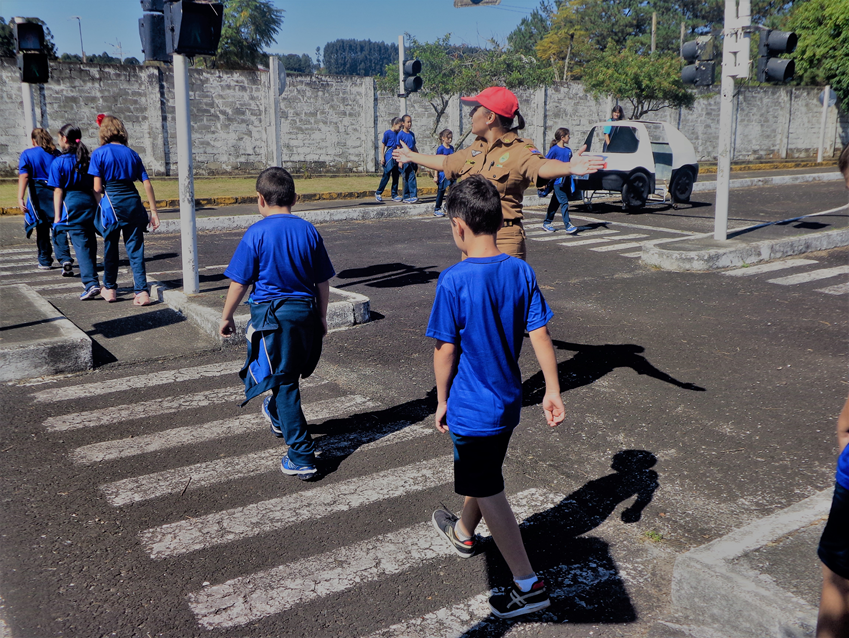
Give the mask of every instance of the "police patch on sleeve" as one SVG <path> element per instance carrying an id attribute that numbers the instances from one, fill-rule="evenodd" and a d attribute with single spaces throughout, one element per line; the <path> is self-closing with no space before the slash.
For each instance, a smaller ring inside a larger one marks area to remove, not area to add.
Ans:
<path id="1" fill-rule="evenodd" d="M 529 144 L 525 146 L 532 154 L 537 154 L 541 155 L 541 151 L 539 151 L 533 144 Z"/>

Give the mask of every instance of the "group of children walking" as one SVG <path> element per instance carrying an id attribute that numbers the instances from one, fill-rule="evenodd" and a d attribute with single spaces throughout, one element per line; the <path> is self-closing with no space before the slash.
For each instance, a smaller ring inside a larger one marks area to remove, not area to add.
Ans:
<path id="1" fill-rule="evenodd" d="M 454 241 L 467 258 L 441 273 L 426 335 L 436 340 L 434 358 L 437 394 L 435 428 L 451 436 L 454 447 L 455 492 L 465 497 L 460 517 L 443 508 L 434 512 L 431 521 L 437 533 L 458 556 L 468 558 L 479 552 L 481 543 L 474 531 L 483 518 L 515 581 L 490 599 L 491 610 L 497 617 L 510 618 L 542 609 L 551 604 L 544 583 L 532 570 L 517 523 L 505 494 L 502 466 L 512 433 L 519 422 L 522 399 L 521 377 L 518 362 L 526 330 L 545 379 L 546 389 L 542 405 L 548 425 L 557 426 L 564 418 L 555 354 L 547 325 L 553 314 L 542 295 L 532 268 L 520 259 L 502 253 L 496 246 L 496 234 L 504 221 L 498 190 L 481 175 L 474 175 L 452 187 L 445 202 Z M 240 375 L 245 385 L 245 402 L 269 390 L 261 409 L 274 436 L 282 437 L 289 448 L 280 463 L 281 472 L 307 481 L 319 477 L 315 448 L 301 406 L 299 379 L 308 377 L 316 367 L 325 333 L 330 279 L 335 273 L 320 235 L 313 225 L 291 213 L 297 197 L 292 176 L 282 168 L 268 168 L 257 179 L 258 208 L 263 219 L 247 230 L 224 274 L 231 279 L 218 332 L 225 338 L 235 333 L 234 312 L 248 292 L 251 318 L 247 328 L 248 354 Z M 443 136 L 443 146 L 450 148 L 451 138 Z"/>
<path id="2" fill-rule="evenodd" d="M 122 237 L 134 278 L 134 304 L 140 306 L 150 305 L 144 258 L 144 231 L 160 227 L 154 191 L 139 155 L 128 147 L 128 134 L 120 119 L 107 115 L 98 115 L 99 147 L 92 152 L 83 141 L 80 127 L 66 123 L 58 132 L 58 150 L 49 131 L 38 127 L 31 132 L 32 146 L 20 155 L 18 200 L 25 217 L 27 237 L 35 230 L 38 254 L 37 267 L 42 270 L 52 270 L 54 253 L 62 269 L 62 277 L 74 277 L 74 263 L 68 242 L 73 246 L 84 290 L 80 296 L 80 300 L 90 300 L 99 296 L 109 302 L 117 302 L 117 280 L 119 260 L 119 243 Z M 102 286 L 97 271 L 97 235 L 102 236 L 104 245 Z M 151 210 L 145 210 L 134 181 L 142 181 Z"/>

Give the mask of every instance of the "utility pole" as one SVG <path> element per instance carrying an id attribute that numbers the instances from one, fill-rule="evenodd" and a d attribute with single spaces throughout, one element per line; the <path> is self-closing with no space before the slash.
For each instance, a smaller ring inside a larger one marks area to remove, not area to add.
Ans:
<path id="1" fill-rule="evenodd" d="M 197 294 L 199 290 L 199 279 L 197 253 L 197 236 L 193 172 L 193 164 L 190 111 L 188 60 L 186 55 L 174 52 L 173 61 L 178 157 L 178 173 L 181 231 L 183 290 L 185 294 Z"/>
<path id="2" fill-rule="evenodd" d="M 404 66 L 405 57 L 404 42 L 404 36 L 401 34 L 398 38 L 399 62 L 399 87 L 400 109 L 399 118 L 407 113 L 407 102 L 405 89 Z"/>
<path id="3" fill-rule="evenodd" d="M 656 50 L 656 42 L 657 20 L 657 16 L 656 12 L 653 12 L 652 15 L 651 44 L 651 54 L 654 54 Z"/>
<path id="4" fill-rule="evenodd" d="M 83 43 L 83 39 L 81 27 L 81 16 L 72 16 L 68 19 L 76 19 L 78 22 L 81 46 L 82 62 L 86 64 L 86 55 L 84 49 Z"/>
<path id="5" fill-rule="evenodd" d="M 749 57 L 751 14 L 751 0 L 739 0 L 739 8 L 736 0 L 726 0 L 723 36 L 723 52 L 721 82 L 721 95 L 718 150 L 717 157 L 717 178 L 715 210 L 714 240 L 727 241 L 728 202 L 729 198 L 731 149 L 732 144 L 734 83 L 735 78 L 749 78 Z"/>
<path id="6" fill-rule="evenodd" d="M 823 159 L 826 131 L 828 111 L 830 106 L 830 97 L 831 89 L 830 85 L 826 85 L 822 94 L 823 100 L 823 105 L 821 118 L 820 137 L 817 156 L 817 163 L 821 163 Z"/>

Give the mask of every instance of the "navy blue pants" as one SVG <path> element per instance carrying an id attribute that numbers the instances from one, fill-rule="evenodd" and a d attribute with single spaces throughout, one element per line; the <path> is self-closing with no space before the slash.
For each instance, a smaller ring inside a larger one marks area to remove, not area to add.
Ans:
<path id="1" fill-rule="evenodd" d="M 404 186 L 404 191 L 405 189 L 404 198 L 407 199 L 413 199 L 417 198 L 417 184 L 416 167 L 413 163 L 408 163 L 403 166 Z"/>
<path id="2" fill-rule="evenodd" d="M 93 223 L 88 223 L 84 225 L 69 227 L 68 233 L 77 258 L 82 282 L 86 291 L 95 286 L 99 286 L 99 282 L 96 270 L 97 241 Z"/>
<path id="3" fill-rule="evenodd" d="M 435 210 L 439 210 L 441 208 L 445 193 L 448 187 L 454 184 L 454 180 L 449 180 L 443 177 L 438 184 L 438 188 L 437 195 L 435 203 Z"/>
<path id="4" fill-rule="evenodd" d="M 68 236 L 67 231 L 63 229 L 57 230 L 52 229 L 52 224 L 40 223 L 36 227 L 36 238 L 38 253 L 38 261 L 40 265 L 48 266 L 52 265 L 54 250 L 56 259 L 60 264 L 69 263 L 73 263 L 68 242 Z"/>
<path id="5" fill-rule="evenodd" d="M 147 292 L 148 290 L 144 260 L 144 247 L 143 234 L 145 226 L 135 225 L 125 225 L 104 236 L 104 288 L 117 290 L 118 259 L 119 242 L 122 236 L 133 276 L 134 282 L 134 293 Z"/>
<path id="6" fill-rule="evenodd" d="M 831 507 L 828 519 L 818 547 L 818 555 L 820 559 L 832 572 L 845 579 L 849 579 L 849 490 L 837 483 L 836 483 Z"/>
<path id="7" fill-rule="evenodd" d="M 544 220 L 544 224 L 551 224 L 559 206 L 562 218 L 565 227 L 568 227 L 570 223 L 570 218 L 568 210 L 569 205 L 567 192 L 562 188 L 570 184 L 562 183 L 564 184 L 557 184 L 553 186 L 553 196 L 549 204 L 546 216 Z"/>
<path id="8" fill-rule="evenodd" d="M 391 196 L 396 198 L 398 194 L 399 172 L 396 161 L 390 157 L 386 162 L 384 166 L 384 171 L 380 182 L 376 192 L 378 194 L 382 194 L 391 177 Z"/>

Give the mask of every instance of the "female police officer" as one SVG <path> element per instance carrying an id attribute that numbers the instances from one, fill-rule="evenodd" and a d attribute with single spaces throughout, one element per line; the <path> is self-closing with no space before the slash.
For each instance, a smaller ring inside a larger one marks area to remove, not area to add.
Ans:
<path id="1" fill-rule="evenodd" d="M 489 87 L 474 97 L 461 98 L 462 102 L 473 107 L 471 111 L 471 132 L 478 137 L 472 145 L 451 155 L 426 155 L 414 152 L 404 144 L 393 152 L 393 157 L 401 164 L 412 162 L 443 173 L 449 179 L 462 179 L 470 175 L 480 173 L 496 186 L 501 198 L 504 224 L 497 236 L 497 244 L 501 252 L 524 259 L 526 255 L 525 235 L 522 223 L 522 210 L 523 192 L 533 183 L 567 176 L 593 173 L 602 168 L 602 160 L 594 157 L 582 157 L 583 147 L 568 163 L 546 159 L 530 140 L 518 137 L 516 131 L 524 128 L 525 122 L 518 109 L 518 100 L 512 92 L 503 87 Z M 511 128 L 514 118 L 518 118 L 517 127 Z"/>

